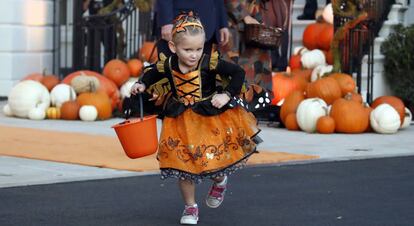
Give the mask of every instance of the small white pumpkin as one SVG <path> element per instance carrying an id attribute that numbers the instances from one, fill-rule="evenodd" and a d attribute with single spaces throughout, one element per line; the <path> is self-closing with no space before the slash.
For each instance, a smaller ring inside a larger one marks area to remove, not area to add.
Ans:
<path id="1" fill-rule="evenodd" d="M 3 105 L 3 111 L 4 115 L 9 117 L 13 116 L 13 112 L 11 110 L 9 105 L 7 103 L 4 107 Z"/>
<path id="2" fill-rule="evenodd" d="M 46 113 L 44 109 L 40 107 L 36 107 L 32 109 L 31 109 L 28 114 L 28 118 L 32 120 L 41 120 L 45 119 L 46 115 Z"/>
<path id="3" fill-rule="evenodd" d="M 79 116 L 82 121 L 95 121 L 97 119 L 98 113 L 96 107 L 92 105 L 85 105 L 81 107 L 79 111 Z"/>
<path id="4" fill-rule="evenodd" d="M 385 134 L 392 134 L 397 132 L 400 127 L 401 123 L 400 117 L 398 113 L 391 105 L 387 104 L 384 103 L 379 105 L 371 112 L 370 117 L 370 122 L 371 126 L 375 132 Z"/>
<path id="5" fill-rule="evenodd" d="M 19 117 L 23 118 L 27 118 L 30 110 L 36 107 L 43 108 L 41 109 L 46 110 L 50 105 L 50 97 L 48 89 L 43 85 L 39 82 L 31 80 L 20 81 L 16 86 L 15 85 L 12 89 L 8 97 L 8 104 L 13 115 Z"/>
<path id="6" fill-rule="evenodd" d="M 64 84 L 62 83 L 55 86 L 51 91 L 50 95 L 52 106 L 56 106 L 56 107 L 60 108 L 63 103 L 70 100 L 75 100 L 76 98 L 76 93 L 72 87 L 66 84 Z"/>
<path id="7" fill-rule="evenodd" d="M 295 47 L 293 53 L 293 55 L 303 55 L 304 53 L 309 51 L 306 47 L 302 46 L 297 46 L 299 47 Z"/>
<path id="8" fill-rule="evenodd" d="M 297 108 L 296 117 L 298 125 L 302 130 L 307 132 L 312 133 L 316 131 L 316 127 L 317 121 L 320 117 L 327 115 L 327 109 L 328 107 L 325 101 L 319 98 L 309 98 L 302 101 Z"/>
<path id="9" fill-rule="evenodd" d="M 302 57 L 301 55 L 301 60 L 303 67 L 307 69 L 311 69 L 315 68 L 319 65 L 325 65 L 326 63 L 325 55 L 324 54 L 321 50 L 317 49 L 316 49 L 303 53 Z"/>
<path id="10" fill-rule="evenodd" d="M 133 77 L 131 78 L 122 85 L 120 89 L 121 97 L 123 100 L 125 97 L 129 98 L 131 94 L 130 95 L 131 87 L 136 83 L 134 82 L 138 81 L 138 78 Z"/>
<path id="11" fill-rule="evenodd" d="M 322 17 L 324 20 L 325 21 L 330 24 L 333 24 L 334 20 L 334 16 L 333 12 L 332 3 L 327 4 L 324 8 L 322 13 Z"/>
<path id="12" fill-rule="evenodd" d="M 330 73 L 332 72 L 333 68 L 333 66 L 331 65 L 319 65 L 313 69 L 311 75 L 311 82 L 313 82 L 323 77 L 325 74 Z"/>
<path id="13" fill-rule="evenodd" d="M 412 120 L 412 114 L 410 110 L 406 107 L 405 110 L 405 115 L 403 123 L 400 128 L 403 129 L 407 128 L 408 127 L 409 127 Z"/>

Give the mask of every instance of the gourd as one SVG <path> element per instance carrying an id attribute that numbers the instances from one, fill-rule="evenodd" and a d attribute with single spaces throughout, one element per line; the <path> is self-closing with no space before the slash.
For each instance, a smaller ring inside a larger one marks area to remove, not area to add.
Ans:
<path id="1" fill-rule="evenodd" d="M 409 127 L 412 120 L 412 115 L 411 111 L 407 108 L 405 108 L 405 115 L 404 120 L 400 128 L 403 129 L 407 128 Z"/>
<path id="2" fill-rule="evenodd" d="M 319 118 L 326 115 L 326 111 L 327 105 L 325 101 L 319 98 L 310 98 L 302 101 L 299 105 L 296 113 L 297 121 L 297 122 L 299 126 L 302 130 L 307 132 L 312 133 L 316 131 L 316 127 L 317 121 Z"/>
<path id="3" fill-rule="evenodd" d="M 130 76 L 130 72 L 128 67 L 127 64 L 122 61 L 117 59 L 113 59 L 108 62 L 104 67 L 103 72 L 103 76 L 104 76 L 113 81 L 117 86 L 117 87 L 121 87 L 123 83 L 124 83 L 128 80 Z"/>
<path id="4" fill-rule="evenodd" d="M 5 116 L 10 116 L 8 117 L 13 116 L 13 114 L 11 110 L 9 105 L 7 104 L 3 106 L 3 112 Z"/>
<path id="5" fill-rule="evenodd" d="M 46 87 L 45 87 L 39 82 L 31 80 L 25 80 L 20 82 L 12 88 L 8 97 L 8 104 L 13 115 L 19 117 L 24 118 L 28 118 L 28 114 L 30 110 L 37 107 L 43 109 L 44 112 L 50 105 L 50 97 L 49 92 Z"/>
<path id="6" fill-rule="evenodd" d="M 41 120 L 45 119 L 46 116 L 45 109 L 44 109 L 41 107 L 36 107 L 29 110 L 28 114 L 28 118 L 32 120 Z"/>
<path id="7" fill-rule="evenodd" d="M 60 110 L 60 108 L 54 107 L 49 107 L 48 109 L 47 107 L 46 114 L 46 118 L 51 119 L 60 119 L 61 115 Z"/>
<path id="8" fill-rule="evenodd" d="M 59 84 L 53 88 L 50 94 L 50 97 L 52 106 L 61 107 L 63 103 L 69 100 L 75 100 L 76 98 L 76 94 L 73 88 L 70 86 L 66 84 Z"/>
<path id="9" fill-rule="evenodd" d="M 304 53 L 301 57 L 301 61 L 304 68 L 311 69 L 312 69 L 318 66 L 319 65 L 325 65 L 326 63 L 325 55 L 324 54 L 321 50 L 315 49 Z"/>
<path id="10" fill-rule="evenodd" d="M 92 105 L 85 105 L 80 108 L 79 113 L 80 119 L 83 121 L 95 121 L 97 119 L 98 113 L 97 109 Z"/>
<path id="11" fill-rule="evenodd" d="M 81 73 L 81 74 L 74 77 L 70 82 L 70 84 L 73 88 L 77 94 L 83 93 L 86 92 L 93 92 L 97 91 L 100 87 L 100 84 L 99 79 L 93 76 L 89 76 L 82 72 Z"/>
<path id="12" fill-rule="evenodd" d="M 379 105 L 371 112 L 370 119 L 371 126 L 375 132 L 385 134 L 392 134 L 397 132 L 400 127 L 401 124 L 400 117 L 397 111 L 391 105 L 384 103 Z"/>
<path id="13" fill-rule="evenodd" d="M 313 82 L 325 76 L 325 74 L 331 73 L 333 69 L 333 66 L 331 65 L 319 65 L 313 69 L 311 75 L 311 82 Z"/>

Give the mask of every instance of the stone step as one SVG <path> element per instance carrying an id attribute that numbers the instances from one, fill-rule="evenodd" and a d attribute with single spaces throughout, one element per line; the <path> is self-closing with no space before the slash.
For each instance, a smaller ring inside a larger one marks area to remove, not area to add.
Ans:
<path id="1" fill-rule="evenodd" d="M 404 23 L 405 17 L 405 13 L 409 8 L 408 6 L 399 4 L 393 4 L 387 17 L 389 21 L 391 21 L 399 23 Z"/>

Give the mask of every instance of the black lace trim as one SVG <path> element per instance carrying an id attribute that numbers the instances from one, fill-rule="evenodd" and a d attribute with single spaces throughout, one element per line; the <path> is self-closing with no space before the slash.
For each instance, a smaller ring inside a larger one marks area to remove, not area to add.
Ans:
<path id="1" fill-rule="evenodd" d="M 161 179 L 163 180 L 169 178 L 175 178 L 183 180 L 190 180 L 197 184 L 201 183 L 204 179 L 212 179 L 216 178 L 230 175 L 236 171 L 243 168 L 246 164 L 248 159 L 252 154 L 257 153 L 259 152 L 256 149 L 237 162 L 223 169 L 217 170 L 217 171 L 198 174 L 195 174 L 176 169 L 172 168 L 161 168 Z"/>

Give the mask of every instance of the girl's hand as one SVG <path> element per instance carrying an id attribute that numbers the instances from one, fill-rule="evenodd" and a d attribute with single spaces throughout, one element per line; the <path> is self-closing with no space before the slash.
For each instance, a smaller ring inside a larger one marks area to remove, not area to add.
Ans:
<path id="1" fill-rule="evenodd" d="M 144 84 L 140 83 L 135 83 L 131 88 L 130 92 L 132 95 L 136 95 L 136 94 L 144 92 L 146 87 L 145 86 Z"/>
<path id="2" fill-rule="evenodd" d="M 244 18 L 243 20 L 245 24 L 260 24 L 257 20 L 249 15 L 245 17 Z"/>
<path id="3" fill-rule="evenodd" d="M 215 94 L 212 99 L 211 102 L 213 106 L 219 109 L 226 105 L 230 100 L 230 98 L 227 94 L 223 93 L 221 94 Z"/>

